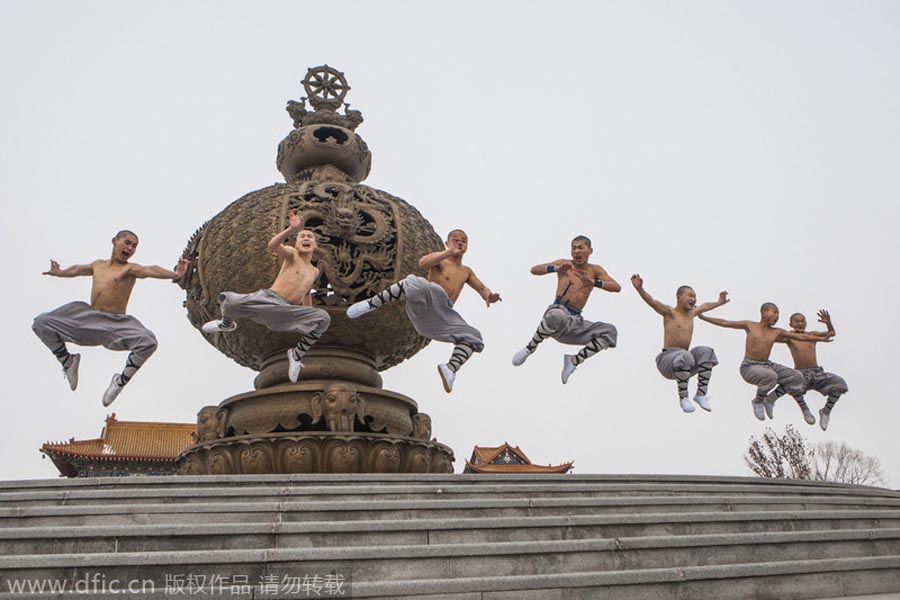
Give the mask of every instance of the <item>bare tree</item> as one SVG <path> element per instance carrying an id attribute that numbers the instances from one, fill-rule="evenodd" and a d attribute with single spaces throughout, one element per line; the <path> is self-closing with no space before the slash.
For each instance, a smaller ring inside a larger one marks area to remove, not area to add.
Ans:
<path id="1" fill-rule="evenodd" d="M 785 478 L 840 482 L 861 485 L 886 485 L 880 461 L 877 457 L 870 456 L 843 443 L 829 441 L 812 445 L 791 425 L 787 425 L 783 434 L 780 435 L 768 427 L 760 437 L 751 436 L 748 449 L 744 456 L 745 463 L 758 477 Z"/>
<path id="2" fill-rule="evenodd" d="M 806 441 L 792 425 L 787 425 L 784 433 L 780 435 L 770 428 L 766 429 L 761 438 L 751 436 L 748 451 L 744 456 L 744 460 L 748 467 L 760 477 L 803 479 L 811 479 L 812 469 L 812 452 L 807 446 Z"/>
<path id="3" fill-rule="evenodd" d="M 815 480 L 843 482 L 860 485 L 886 485 L 880 461 L 877 457 L 867 455 L 861 451 L 850 447 L 844 442 L 838 443 L 831 441 L 827 441 L 815 445 L 813 467 Z"/>

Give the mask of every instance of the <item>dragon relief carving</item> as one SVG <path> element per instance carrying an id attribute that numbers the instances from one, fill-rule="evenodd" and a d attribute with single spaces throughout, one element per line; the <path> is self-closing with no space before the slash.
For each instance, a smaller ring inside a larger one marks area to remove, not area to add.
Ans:
<path id="1" fill-rule="evenodd" d="M 299 209 L 304 219 L 304 226 L 319 235 L 319 249 L 316 256 L 321 273 L 319 285 L 329 287 L 335 294 L 321 299 L 324 304 L 343 304 L 369 297 L 379 291 L 393 280 L 397 254 L 396 247 L 397 231 L 393 209 L 364 188 L 333 182 L 307 185 L 305 192 L 289 199 L 289 207 Z"/>

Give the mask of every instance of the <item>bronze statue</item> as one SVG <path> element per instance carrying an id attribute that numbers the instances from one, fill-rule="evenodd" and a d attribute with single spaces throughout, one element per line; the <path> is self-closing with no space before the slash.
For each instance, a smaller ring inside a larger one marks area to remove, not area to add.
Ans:
<path id="1" fill-rule="evenodd" d="M 414 419 L 423 420 L 414 399 L 383 389 L 380 372 L 414 355 L 428 343 L 407 320 L 402 303 L 384 308 L 367 320 L 350 321 L 345 309 L 409 274 L 426 275 L 418 263 L 419 255 L 443 248 L 441 239 L 418 210 L 400 198 L 361 184 L 371 169 L 371 152 L 355 130 L 364 119 L 344 101 L 349 87 L 342 72 L 326 65 L 309 69 L 303 83 L 307 96 L 287 104 L 295 128 L 279 143 L 276 165 L 287 181 L 251 192 L 229 205 L 200 228 L 190 240 L 184 254 L 191 266 L 183 279 L 189 320 L 196 328 L 220 318 L 218 300 L 222 292 L 248 293 L 268 287 L 279 271 L 281 259 L 267 252 L 265 242 L 288 227 L 291 214 L 302 216 L 296 230 L 313 231 L 319 244 L 311 260 L 320 273 L 312 286 L 311 305 L 328 313 L 332 324 L 305 356 L 298 382 L 289 382 L 286 350 L 300 342 L 298 333 L 274 332 L 247 320 L 228 334 L 206 334 L 207 341 L 236 362 L 258 371 L 254 390 L 222 400 L 216 414 L 217 439 L 199 440 L 179 456 L 180 472 L 188 474 L 287 472 L 452 472 L 453 450 L 415 432 Z"/>

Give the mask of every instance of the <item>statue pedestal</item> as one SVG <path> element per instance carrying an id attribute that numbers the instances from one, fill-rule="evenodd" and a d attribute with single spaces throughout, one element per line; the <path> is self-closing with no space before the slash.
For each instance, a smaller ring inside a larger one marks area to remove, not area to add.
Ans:
<path id="1" fill-rule="evenodd" d="M 287 360 L 284 354 L 272 356 L 265 360 L 256 385 L 269 384 L 260 389 L 230 397 L 217 406 L 205 407 L 199 414 L 197 444 L 184 449 L 178 458 L 179 473 L 186 475 L 215 474 L 318 473 L 452 473 L 454 456 L 451 448 L 431 440 L 431 421 L 427 414 L 419 413 L 416 402 L 404 395 L 359 383 L 367 380 L 381 385 L 381 378 L 361 353 L 328 347 L 313 350 L 304 358 L 303 379 L 297 383 L 287 383 Z"/>
<path id="2" fill-rule="evenodd" d="M 450 448 L 442 444 L 404 436 L 392 436 L 388 434 L 322 431 L 318 432 L 286 432 L 228 437 L 194 445 L 184 450 L 178 458 L 180 475 L 210 475 L 292 473 L 452 473 L 453 452 Z"/>

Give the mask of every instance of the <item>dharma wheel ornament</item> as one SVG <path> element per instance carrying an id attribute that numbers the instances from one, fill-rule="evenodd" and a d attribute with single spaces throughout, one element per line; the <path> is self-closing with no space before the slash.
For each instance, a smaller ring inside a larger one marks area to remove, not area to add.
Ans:
<path id="1" fill-rule="evenodd" d="M 412 472 L 452 472 L 453 450 L 431 439 L 430 417 L 419 412 L 413 399 L 383 389 L 379 372 L 410 358 L 428 343 L 410 325 L 401 302 L 386 306 L 363 319 L 348 320 L 345 307 L 369 297 L 410 273 L 426 275 L 418 265 L 419 256 L 443 247 L 442 241 L 419 211 L 399 197 L 361 184 L 371 169 L 371 152 L 355 130 L 363 121 L 362 114 L 343 101 L 350 88 L 342 72 L 326 65 L 309 69 L 303 83 L 307 96 L 286 105 L 295 127 L 278 145 L 276 166 L 287 181 L 245 194 L 203 225 L 190 240 L 184 253 L 193 266 L 183 281 L 189 320 L 199 330 L 202 323 L 219 317 L 218 295 L 224 291 L 246 293 L 269 287 L 279 271 L 278 259 L 267 251 L 267 242 L 287 226 L 289 210 L 299 210 L 306 228 L 316 233 L 319 246 L 313 259 L 320 272 L 313 296 L 314 305 L 329 312 L 332 325 L 304 358 L 300 381 L 289 383 L 285 350 L 298 342 L 298 335 L 273 332 L 250 321 L 240 321 L 237 331 L 201 335 L 235 362 L 258 371 L 253 391 L 227 398 L 217 407 L 202 408 L 198 421 L 198 442 L 181 453 L 178 464 L 181 474 Z"/>

